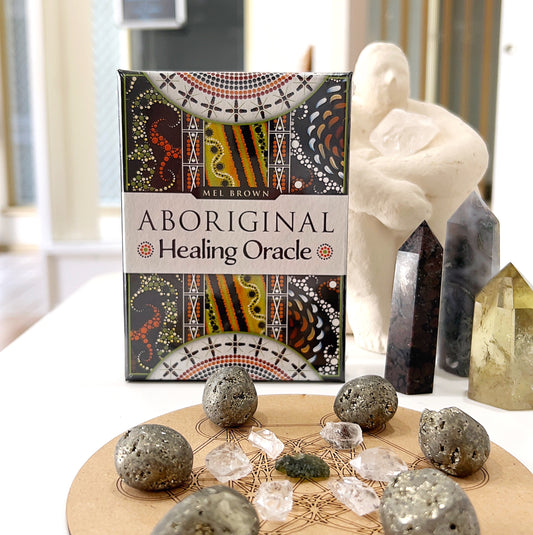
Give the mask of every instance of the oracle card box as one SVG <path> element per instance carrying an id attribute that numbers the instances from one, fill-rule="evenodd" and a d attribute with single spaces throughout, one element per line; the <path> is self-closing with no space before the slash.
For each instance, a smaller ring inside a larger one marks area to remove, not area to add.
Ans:
<path id="1" fill-rule="evenodd" d="M 122 191 L 124 288 L 127 380 L 204 380 L 216 369 L 234 364 L 244 367 L 255 380 L 296 381 L 344 381 L 345 302 L 348 204 L 348 147 L 351 73 L 279 73 L 143 72 L 119 71 L 122 138 Z"/>

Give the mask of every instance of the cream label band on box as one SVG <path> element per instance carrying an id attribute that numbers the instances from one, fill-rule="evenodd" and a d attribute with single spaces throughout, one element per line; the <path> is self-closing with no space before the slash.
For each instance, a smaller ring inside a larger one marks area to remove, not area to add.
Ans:
<path id="1" fill-rule="evenodd" d="M 180 272 L 229 274 L 234 273 L 258 274 L 271 272 L 294 274 L 345 275 L 347 232 L 346 216 L 348 200 L 347 195 L 307 195 L 303 198 L 283 194 L 274 200 L 197 199 L 191 194 L 123 193 L 123 220 L 128 232 L 124 238 L 124 268 L 127 273 L 173 273 Z"/>

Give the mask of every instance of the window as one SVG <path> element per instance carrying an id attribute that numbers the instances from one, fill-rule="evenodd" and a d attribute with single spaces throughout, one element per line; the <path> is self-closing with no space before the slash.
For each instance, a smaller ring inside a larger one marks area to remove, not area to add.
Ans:
<path id="1" fill-rule="evenodd" d="M 34 177 L 32 131 L 28 62 L 26 12 L 26 0 L 3 0 L 0 17 L 1 27 L 0 33 L 1 69 L 3 108 L 2 133 L 4 160 L 3 184 L 5 192 L 4 204 L 8 206 L 24 206 L 33 205 L 36 200 L 36 190 Z"/>
<path id="2" fill-rule="evenodd" d="M 121 33 L 115 23 L 113 7 L 113 3 L 108 0 L 92 0 L 92 9 L 93 66 L 94 70 L 97 156 L 98 166 L 99 200 L 101 206 L 118 206 L 120 202 L 120 153 L 117 149 L 119 141 L 119 133 L 117 87 L 117 69 L 126 66 L 121 61 Z"/>

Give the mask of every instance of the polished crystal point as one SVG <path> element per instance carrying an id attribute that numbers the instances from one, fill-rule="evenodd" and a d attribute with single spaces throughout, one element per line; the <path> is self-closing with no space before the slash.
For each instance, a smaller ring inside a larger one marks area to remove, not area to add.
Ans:
<path id="1" fill-rule="evenodd" d="M 481 198 L 478 192 L 473 191 L 447 222 L 446 241 L 444 250 L 438 340 L 438 363 L 440 367 L 459 376 L 466 377 L 469 372 L 473 314 L 475 296 L 499 270 L 500 234 L 498 220 Z"/>
<path id="2" fill-rule="evenodd" d="M 398 474 L 409 469 L 406 463 L 396 454 L 390 450 L 380 447 L 374 447 L 363 451 L 356 457 L 349 462 L 359 476 L 365 479 L 376 481 L 391 482 Z"/>
<path id="3" fill-rule="evenodd" d="M 263 520 L 272 521 L 285 521 L 293 507 L 293 495 L 292 484 L 287 480 L 273 481 L 262 482 L 256 494 L 254 502 L 259 515 Z"/>
<path id="4" fill-rule="evenodd" d="M 248 438 L 251 443 L 265 452 L 269 457 L 273 459 L 277 458 L 284 449 L 284 445 L 276 436 L 272 431 L 264 428 L 252 428 Z"/>
<path id="5" fill-rule="evenodd" d="M 253 466 L 244 452 L 237 443 L 227 442 L 209 452 L 205 459 L 205 465 L 207 469 L 219 482 L 224 483 L 237 480 L 246 476 L 252 471 Z"/>
<path id="6" fill-rule="evenodd" d="M 349 422 L 327 422 L 320 432 L 321 437 L 328 442 L 335 448 L 340 450 L 351 449 L 356 447 L 361 444 L 363 440 L 362 429 L 358 424 Z"/>
<path id="7" fill-rule="evenodd" d="M 435 365 L 443 251 L 439 242 L 424 220 L 398 251 L 393 287 L 390 324 L 386 357 L 385 378 L 390 381 L 397 391 L 406 394 L 432 393 Z"/>
<path id="8" fill-rule="evenodd" d="M 372 513 L 377 510 L 380 504 L 380 500 L 373 488 L 354 477 L 347 477 L 340 480 L 334 480 L 328 481 L 328 486 L 335 497 L 342 503 L 357 514 L 361 516 Z"/>
<path id="9" fill-rule="evenodd" d="M 384 156 L 395 156 L 400 157 L 414 154 L 428 145 L 438 133 L 439 129 L 433 120 L 428 116 L 407 111 L 397 108 L 390 111 L 371 133 L 369 139 L 370 143 Z"/>
<path id="10" fill-rule="evenodd" d="M 471 399 L 501 408 L 510 410 L 533 409 L 533 290 L 512 264 L 507 264 L 481 291 L 476 298 L 474 312 L 468 395 Z"/>

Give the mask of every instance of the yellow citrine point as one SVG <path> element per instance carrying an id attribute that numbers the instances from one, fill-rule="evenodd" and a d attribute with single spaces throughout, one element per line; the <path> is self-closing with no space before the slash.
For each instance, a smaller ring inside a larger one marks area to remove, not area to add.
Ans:
<path id="1" fill-rule="evenodd" d="M 505 409 L 514 410 L 533 409 L 533 289 L 510 262 L 477 294 L 474 311 L 468 396 L 477 401 Z"/>

